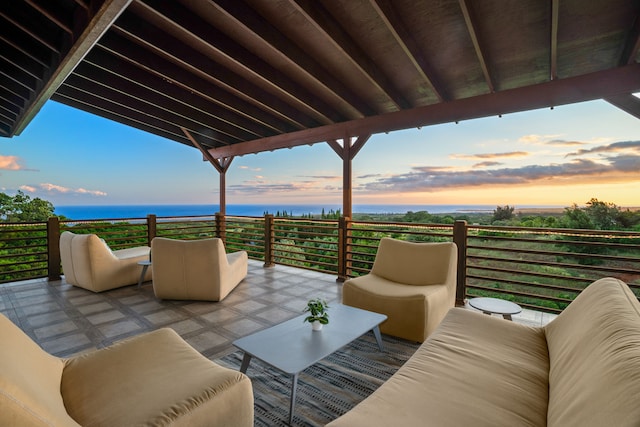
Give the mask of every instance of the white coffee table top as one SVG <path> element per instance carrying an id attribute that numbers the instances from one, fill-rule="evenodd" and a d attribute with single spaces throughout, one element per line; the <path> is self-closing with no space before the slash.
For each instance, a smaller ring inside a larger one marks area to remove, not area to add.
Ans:
<path id="1" fill-rule="evenodd" d="M 311 325 L 303 320 L 307 314 L 302 315 L 266 329 L 236 340 L 233 344 L 240 349 L 286 373 L 296 374 L 331 354 L 376 327 L 388 316 L 336 303 L 329 306 L 329 324 L 323 326 L 322 331 L 313 331 Z"/>
<path id="2" fill-rule="evenodd" d="M 469 300 L 469 305 L 486 313 L 492 313 L 504 315 L 512 315 L 520 313 L 523 310 L 520 306 L 512 302 L 501 299 L 485 297 L 477 297 Z"/>

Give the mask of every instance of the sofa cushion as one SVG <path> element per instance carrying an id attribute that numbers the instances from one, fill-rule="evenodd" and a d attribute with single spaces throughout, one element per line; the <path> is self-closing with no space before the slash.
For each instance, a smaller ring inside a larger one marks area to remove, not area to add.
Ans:
<path id="1" fill-rule="evenodd" d="M 42 427 L 47 426 L 71 426 L 78 427 L 77 423 L 67 414 L 60 391 L 61 377 L 64 365 L 63 361 L 46 353 L 19 328 L 4 316 L 0 314 L 0 426 Z"/>
<path id="2" fill-rule="evenodd" d="M 626 284 L 613 278 L 605 278 L 591 284 L 554 320 L 545 327 L 550 356 L 550 372 L 549 377 L 550 397 L 548 419 L 548 426 L 639 426 L 640 420 L 640 304 Z"/>
<path id="3" fill-rule="evenodd" d="M 546 341 L 542 329 L 522 325 L 459 308 L 452 308 L 438 328 L 405 364 L 373 394 L 350 411 L 328 426 L 370 427 L 377 426 L 511 426 L 544 426 L 546 422 L 548 391 L 548 362 Z"/>
<path id="4" fill-rule="evenodd" d="M 161 329 L 156 331 L 121 342 L 100 351 L 85 354 L 67 361 L 62 378 L 62 394 L 68 411 L 82 426 L 123 426 L 146 425 L 179 426 L 218 425 L 223 426 L 242 426 L 253 425 L 253 396 L 250 380 L 244 374 L 218 365 L 208 360 L 185 342 L 172 329 Z"/>

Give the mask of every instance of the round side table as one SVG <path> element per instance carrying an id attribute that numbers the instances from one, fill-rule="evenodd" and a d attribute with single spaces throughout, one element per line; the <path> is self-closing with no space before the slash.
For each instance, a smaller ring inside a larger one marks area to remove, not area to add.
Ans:
<path id="1" fill-rule="evenodd" d="M 470 306 L 479 310 L 488 315 L 497 314 L 502 315 L 504 319 L 512 320 L 512 316 L 519 313 L 523 310 L 519 305 L 512 302 L 500 299 L 487 297 L 480 297 L 468 300 Z"/>

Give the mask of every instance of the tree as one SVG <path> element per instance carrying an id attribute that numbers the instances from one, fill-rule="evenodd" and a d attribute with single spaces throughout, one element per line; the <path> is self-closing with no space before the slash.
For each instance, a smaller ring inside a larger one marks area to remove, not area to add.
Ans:
<path id="1" fill-rule="evenodd" d="M 4 193 L 0 193 L 0 221 L 5 222 L 31 222 L 46 221 L 49 217 L 54 216 L 54 207 L 52 203 L 39 198 L 32 198 L 19 190 L 16 195 L 12 197 Z"/>
<path id="2" fill-rule="evenodd" d="M 507 205 L 503 207 L 497 206 L 496 210 L 494 210 L 492 221 L 497 221 L 510 220 L 513 218 L 514 214 L 515 207 L 511 207 Z"/>

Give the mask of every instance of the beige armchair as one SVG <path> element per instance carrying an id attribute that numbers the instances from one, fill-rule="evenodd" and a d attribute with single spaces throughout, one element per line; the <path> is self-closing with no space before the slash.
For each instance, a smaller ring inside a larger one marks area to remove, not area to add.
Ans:
<path id="1" fill-rule="evenodd" d="M 153 287 L 156 297 L 163 299 L 221 301 L 246 277 L 248 269 L 248 256 L 246 251 L 242 251 L 226 254 L 222 240 L 218 238 L 195 240 L 181 240 L 158 237 L 152 240 L 151 244 L 153 279 Z"/>
<path id="2" fill-rule="evenodd" d="M 342 300 L 344 304 L 388 315 L 388 319 L 380 325 L 381 332 L 387 334 L 422 343 L 438 325 L 448 311 L 455 303 L 457 267 L 457 249 L 455 243 L 416 243 L 387 238 L 382 238 L 380 243 L 372 269 L 369 274 L 344 281 Z"/>
<path id="3" fill-rule="evenodd" d="M 112 251 L 103 240 L 94 234 L 75 234 L 66 230 L 60 237 L 60 251 L 63 273 L 67 283 L 93 291 L 98 292 L 138 283 L 142 269 L 137 262 L 149 259 L 150 248 L 145 246 L 116 250 Z M 151 271 L 147 271 L 143 280 L 151 280 Z"/>
<path id="4" fill-rule="evenodd" d="M 237 371 L 217 365 L 200 354 L 171 329 L 161 329 L 117 343 L 109 347 L 66 359 L 57 358 L 45 352 L 5 316 L 0 316 L 0 425 L 30 427 L 67 427 L 90 426 L 114 427 L 131 426 L 230 426 L 253 427 L 253 392 L 249 378 Z"/>

